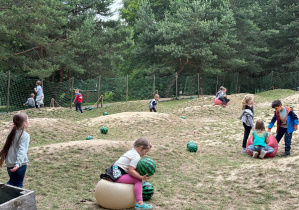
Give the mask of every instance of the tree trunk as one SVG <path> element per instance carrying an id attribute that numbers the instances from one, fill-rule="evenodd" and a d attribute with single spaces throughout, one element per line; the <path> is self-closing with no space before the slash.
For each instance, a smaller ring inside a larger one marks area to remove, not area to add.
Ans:
<path id="1" fill-rule="evenodd" d="M 71 71 L 72 70 L 68 69 L 68 74 L 67 79 L 69 80 L 71 77 Z"/>
<path id="2" fill-rule="evenodd" d="M 65 69 L 66 68 L 62 67 L 61 68 L 59 71 L 59 82 L 60 84 L 63 80 L 63 74 Z"/>
<path id="3" fill-rule="evenodd" d="M 184 68 L 189 62 L 189 56 L 188 58 L 187 56 L 186 61 L 184 64 L 180 66 L 180 69 L 177 73 L 177 77 L 182 71 L 183 73 Z M 170 90 L 174 84 L 176 80 L 176 78 L 174 78 L 171 82 L 166 91 L 166 95 L 168 95 L 169 94 Z"/>

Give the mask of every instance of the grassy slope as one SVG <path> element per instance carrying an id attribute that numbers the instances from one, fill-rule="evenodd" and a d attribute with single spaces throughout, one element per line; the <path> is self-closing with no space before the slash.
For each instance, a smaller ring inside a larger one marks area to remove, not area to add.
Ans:
<path id="1" fill-rule="evenodd" d="M 212 98 L 208 97 L 194 100 L 183 100 L 158 103 L 158 111 L 170 114 L 171 120 L 161 120 L 141 121 L 137 124 L 118 123 L 117 125 L 109 124 L 109 131 L 108 135 L 99 134 L 99 125 L 88 126 L 81 121 L 100 116 L 105 110 L 108 114 L 133 111 L 147 111 L 147 101 L 129 102 L 86 112 L 82 115 L 66 109 L 59 109 L 52 111 L 44 111 L 31 110 L 27 111 L 30 118 L 47 118 L 60 119 L 52 126 L 44 127 L 38 131 L 37 127 L 32 127 L 27 130 L 31 135 L 31 143 L 29 153 L 30 162 L 25 180 L 25 188 L 33 190 L 37 193 L 37 204 L 39 209 L 100 209 L 94 200 L 94 188 L 99 179 L 99 175 L 121 155 L 132 147 L 126 140 L 134 140 L 141 136 L 149 138 L 154 146 L 148 156 L 154 159 L 157 163 L 157 170 L 150 182 L 154 185 L 155 191 L 154 197 L 149 201 L 157 209 L 249 209 L 254 208 L 258 209 L 283 208 L 293 209 L 298 208 L 297 195 L 299 187 L 299 170 L 296 164 L 299 159 L 299 152 L 292 153 L 292 161 L 285 164 L 280 157 L 266 160 L 253 159 L 248 156 L 240 155 L 243 128 L 238 118 L 240 111 L 239 103 L 245 94 L 231 95 L 231 104 L 227 107 L 211 106 Z M 281 98 L 294 94 L 294 91 L 284 90 L 275 90 L 256 95 L 255 99 L 256 105 L 269 102 L 269 106 L 256 108 L 256 114 L 266 120 L 272 115 L 271 101 L 277 98 Z M 73 146 L 53 150 L 49 145 L 53 143 L 85 139 L 86 135 L 92 135 L 96 138 L 124 141 L 124 143 L 87 147 Z M 187 141 L 195 141 L 199 146 L 199 150 L 196 154 L 187 152 L 186 146 Z M 11 119 L 12 114 L 1 116 L 0 123 Z M 3 183 L 7 178 L 6 171 L 2 170 L 0 177 Z M 186 116 L 186 120 L 181 119 L 182 114 Z M 296 144 L 293 140 L 295 149 Z"/>

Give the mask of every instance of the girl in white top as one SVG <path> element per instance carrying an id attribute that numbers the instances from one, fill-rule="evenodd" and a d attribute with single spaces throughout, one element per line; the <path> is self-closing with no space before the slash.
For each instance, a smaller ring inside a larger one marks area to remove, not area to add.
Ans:
<path id="1" fill-rule="evenodd" d="M 138 163 L 142 156 L 143 156 L 149 151 L 152 146 L 147 138 L 141 138 L 136 140 L 133 148 L 120 157 L 111 167 L 106 170 L 106 174 L 103 175 L 109 178 L 109 179 L 118 183 L 134 184 L 134 191 L 136 202 L 135 209 L 141 210 L 142 209 L 152 209 L 152 205 L 143 202 L 142 193 L 142 180 L 148 181 L 152 177 L 146 175 L 142 176 L 137 172 L 136 168 Z M 101 174 L 101 178 L 103 178 L 102 176 Z"/>
<path id="2" fill-rule="evenodd" d="M 20 112 L 15 114 L 13 118 L 13 123 L 14 123 L 13 127 L 11 131 L 7 137 L 6 141 L 0 153 L 0 168 L 3 164 L 4 160 L 6 165 L 8 174 L 10 178 L 7 184 L 22 188 L 23 186 L 23 182 L 25 175 L 27 167 L 27 163 L 29 162 L 27 155 L 28 147 L 29 147 L 30 135 L 24 131 L 29 125 L 28 116 L 24 113 Z"/>

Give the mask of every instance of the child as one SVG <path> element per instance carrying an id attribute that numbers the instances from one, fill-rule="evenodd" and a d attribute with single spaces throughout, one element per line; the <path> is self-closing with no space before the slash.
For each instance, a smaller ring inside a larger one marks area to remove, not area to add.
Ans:
<path id="1" fill-rule="evenodd" d="M 222 106 L 224 106 L 231 100 L 227 99 L 226 93 L 227 89 L 225 87 L 221 86 L 219 90 L 216 94 L 216 98 L 220 100 L 221 102 L 222 100 Z"/>
<path id="2" fill-rule="evenodd" d="M 268 132 L 270 132 L 272 128 L 276 121 L 277 119 L 277 129 L 276 134 L 277 132 L 276 139 L 278 143 L 279 143 L 284 134 L 285 148 L 285 152 L 282 157 L 286 157 L 290 155 L 291 146 L 292 134 L 292 133 L 298 129 L 298 119 L 292 108 L 286 106 L 282 106 L 282 104 L 280 100 L 276 100 L 272 102 L 272 106 L 275 110 L 274 115 L 269 125 L 268 126 Z"/>
<path id="3" fill-rule="evenodd" d="M 244 130 L 244 134 L 241 153 L 243 154 L 247 154 L 247 148 L 246 150 L 247 144 L 247 140 L 250 133 L 251 129 L 254 129 L 253 116 L 254 118 L 254 108 L 253 95 L 245 95 L 245 96 L 242 101 L 242 109 L 243 111 L 240 117 L 239 117 L 240 119 L 243 123 Z"/>
<path id="4" fill-rule="evenodd" d="M 155 98 L 151 100 L 149 104 L 150 113 L 151 111 L 152 113 L 152 109 L 155 113 L 156 111 L 156 107 L 159 99 L 159 95 L 157 94 L 153 97 Z"/>
<path id="5" fill-rule="evenodd" d="M 13 120 L 14 125 L 11 131 L 7 137 L 5 144 L 0 153 L 0 168 L 3 164 L 4 160 L 7 167 L 7 171 L 10 178 L 7 184 L 22 188 L 23 186 L 23 182 L 27 167 L 27 164 L 29 161 L 27 157 L 27 152 L 29 144 L 30 139 L 30 135 L 24 131 L 29 125 L 28 116 L 24 113 L 21 112 L 14 115 Z"/>
<path id="6" fill-rule="evenodd" d="M 39 79 L 36 83 L 36 88 L 34 88 L 34 90 L 37 94 L 36 100 L 37 108 L 40 109 L 40 106 L 43 105 L 43 100 L 44 96 L 43 91 L 41 86 L 41 82 Z"/>
<path id="7" fill-rule="evenodd" d="M 82 114 L 83 112 L 81 106 L 81 105 L 83 101 L 83 97 L 81 93 L 79 93 L 79 89 L 75 89 L 75 98 L 72 104 L 74 104 L 76 101 L 76 111 L 78 111 L 78 108 Z"/>
<path id="8" fill-rule="evenodd" d="M 258 156 L 258 152 L 260 152 L 259 158 L 264 158 L 264 157 L 267 153 L 271 153 L 275 150 L 272 147 L 268 146 L 267 145 L 269 140 L 268 139 L 268 133 L 266 132 L 264 123 L 261 119 L 256 122 L 255 129 L 252 133 L 253 137 L 253 144 L 249 146 L 248 145 L 248 150 L 254 153 L 252 157 L 255 158 Z"/>
<path id="9" fill-rule="evenodd" d="M 142 176 L 136 171 L 137 164 L 141 158 L 143 156 L 149 151 L 152 146 L 147 138 L 141 138 L 136 140 L 134 144 L 134 148 L 133 148 L 120 157 L 113 165 L 106 170 L 106 174 L 102 174 L 100 178 L 105 178 L 118 183 L 134 184 L 134 193 L 136 198 L 136 202 L 135 209 L 151 209 L 152 205 L 143 202 L 142 191 L 142 180 L 148 181 L 152 177 L 146 175 Z"/>
<path id="10" fill-rule="evenodd" d="M 22 105 L 28 105 L 29 108 L 35 108 L 35 104 L 34 97 L 35 96 L 32 92 L 31 97 L 32 98 L 28 98 L 26 103 Z"/>

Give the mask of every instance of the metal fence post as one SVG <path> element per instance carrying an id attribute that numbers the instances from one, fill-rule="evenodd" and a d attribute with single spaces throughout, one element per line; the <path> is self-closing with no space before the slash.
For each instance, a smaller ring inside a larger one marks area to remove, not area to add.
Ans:
<path id="1" fill-rule="evenodd" d="M 8 72 L 8 76 L 7 91 L 7 109 L 6 110 L 8 114 L 9 111 L 9 104 L 10 106 L 9 102 L 10 98 L 9 100 L 10 92 L 10 69 Z"/>
<path id="2" fill-rule="evenodd" d="M 176 79 L 175 77 L 176 83 L 176 100 L 178 97 L 177 93 L 178 91 L 178 83 L 177 82 L 178 76 L 176 71 L 175 75 Z"/>
<path id="3" fill-rule="evenodd" d="M 98 97 L 97 104 L 97 108 L 99 108 L 99 104 L 100 94 L 100 85 L 101 75 L 99 75 L 98 86 Z"/>
<path id="4" fill-rule="evenodd" d="M 71 88 L 71 96 L 70 109 L 72 109 L 73 93 L 74 80 L 74 76 L 72 79 Z"/>
<path id="5" fill-rule="evenodd" d="M 153 76 L 153 98 L 155 95 L 155 73 Z"/>
<path id="6" fill-rule="evenodd" d="M 218 92 L 218 88 L 217 90 L 218 86 L 218 76 L 217 76 L 216 89 L 216 93 Z"/>
<path id="7" fill-rule="evenodd" d="M 127 73 L 126 80 L 126 103 L 128 100 L 128 75 Z"/>
<path id="8" fill-rule="evenodd" d="M 198 89 L 198 99 L 199 97 L 199 88 L 200 90 L 199 86 L 200 82 L 199 84 L 199 73 L 197 73 L 198 79 L 198 85 L 197 83 Z"/>

